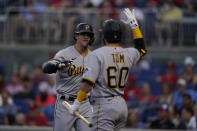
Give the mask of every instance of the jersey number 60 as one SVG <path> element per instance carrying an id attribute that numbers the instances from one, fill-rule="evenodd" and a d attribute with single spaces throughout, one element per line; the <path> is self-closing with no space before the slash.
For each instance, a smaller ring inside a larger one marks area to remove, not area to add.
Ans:
<path id="1" fill-rule="evenodd" d="M 107 84 L 109 88 L 114 88 L 112 89 L 117 88 L 124 88 L 125 86 L 125 82 L 128 74 L 129 68 L 127 67 L 121 67 L 119 71 L 117 69 L 115 66 L 111 66 L 107 68 Z M 119 75 L 116 75 L 117 70 L 119 73 Z M 118 82 L 117 84 L 117 80 L 118 78 Z"/>

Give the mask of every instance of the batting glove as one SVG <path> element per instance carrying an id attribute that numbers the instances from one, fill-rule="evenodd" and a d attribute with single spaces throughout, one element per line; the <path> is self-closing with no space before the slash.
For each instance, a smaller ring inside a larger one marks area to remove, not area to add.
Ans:
<path id="1" fill-rule="evenodd" d="M 121 18 L 121 21 L 125 23 L 126 24 L 127 24 L 133 29 L 137 28 L 138 27 L 138 23 L 135 16 L 135 12 L 134 8 L 131 12 L 129 8 L 125 8 L 122 12 L 122 13 L 125 17 L 126 18 Z"/>
<path id="2" fill-rule="evenodd" d="M 57 64 L 59 70 L 60 69 L 66 67 L 72 64 L 73 60 L 67 60 L 69 61 L 64 61 L 60 63 Z"/>
<path id="3" fill-rule="evenodd" d="M 73 105 L 70 106 L 69 111 L 71 114 L 75 114 L 73 113 L 78 110 L 81 104 L 81 102 L 78 102 L 76 98 L 73 104 Z"/>

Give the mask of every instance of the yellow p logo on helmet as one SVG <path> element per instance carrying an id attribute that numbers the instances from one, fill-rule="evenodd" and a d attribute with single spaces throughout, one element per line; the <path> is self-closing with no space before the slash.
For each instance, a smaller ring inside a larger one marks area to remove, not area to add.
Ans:
<path id="1" fill-rule="evenodd" d="M 90 26 L 89 25 L 85 25 L 85 30 L 89 30 L 90 28 Z"/>

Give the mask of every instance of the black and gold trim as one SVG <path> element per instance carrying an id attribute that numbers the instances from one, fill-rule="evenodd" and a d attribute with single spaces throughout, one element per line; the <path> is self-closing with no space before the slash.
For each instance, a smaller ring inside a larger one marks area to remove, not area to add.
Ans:
<path id="1" fill-rule="evenodd" d="M 120 45 L 118 44 L 107 44 L 104 46 L 109 47 L 120 47 Z"/>

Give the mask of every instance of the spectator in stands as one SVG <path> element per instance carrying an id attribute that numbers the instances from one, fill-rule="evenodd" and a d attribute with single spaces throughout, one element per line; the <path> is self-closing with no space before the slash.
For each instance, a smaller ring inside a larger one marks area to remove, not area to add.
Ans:
<path id="1" fill-rule="evenodd" d="M 142 89 L 142 95 L 138 100 L 138 101 L 140 105 L 140 106 L 152 104 L 156 103 L 156 99 L 157 100 L 155 96 L 153 95 L 152 95 L 151 91 L 151 87 L 149 83 L 144 83 Z"/>
<path id="2" fill-rule="evenodd" d="M 194 114 L 194 115 L 197 121 L 197 104 L 196 105 L 195 104 L 193 108 Z"/>
<path id="3" fill-rule="evenodd" d="M 73 1 L 67 0 L 63 0 L 61 1 L 61 5 L 64 9 L 67 8 L 73 8 L 74 6 L 72 2 Z"/>
<path id="4" fill-rule="evenodd" d="M 0 74 L 0 93 L 1 91 L 6 89 L 6 85 L 5 81 L 4 76 L 3 74 Z"/>
<path id="5" fill-rule="evenodd" d="M 195 0 L 183 0 L 183 4 L 182 5 L 183 9 L 187 9 L 186 10 L 192 13 L 196 13 L 197 11 L 197 1 Z"/>
<path id="6" fill-rule="evenodd" d="M 150 127 L 152 129 L 174 129 L 174 125 L 171 121 L 169 117 L 168 105 L 166 104 L 164 104 L 158 108 L 158 119 L 154 120 L 156 121 L 151 122 Z"/>
<path id="7" fill-rule="evenodd" d="M 20 39 L 26 42 L 30 42 L 34 41 L 35 43 L 35 40 L 40 39 L 41 35 L 39 24 L 39 20 L 40 18 L 35 7 L 36 7 L 35 4 L 39 2 L 38 1 L 36 2 L 32 0 L 28 0 L 26 3 L 26 6 L 24 7 L 19 8 L 19 13 L 18 20 L 16 24 L 17 24 L 18 28 L 17 30 L 21 30 L 20 31 L 19 33 L 21 38 Z"/>
<path id="8" fill-rule="evenodd" d="M 21 80 L 23 80 L 25 76 L 26 78 L 27 74 L 27 66 L 26 65 L 22 65 L 21 67 L 20 65 L 19 71 L 19 75 Z"/>
<path id="9" fill-rule="evenodd" d="M 147 6 L 148 0 L 133 0 L 136 7 L 141 8 L 146 8 Z"/>
<path id="10" fill-rule="evenodd" d="M 184 61 L 185 67 L 185 71 L 182 75 L 182 78 L 186 80 L 187 84 L 190 84 L 197 85 L 197 76 L 194 71 L 195 62 L 192 57 L 188 56 L 190 57 L 186 57 Z"/>
<path id="11" fill-rule="evenodd" d="M 196 131 L 197 127 L 196 122 L 197 124 L 195 116 L 193 114 L 193 109 L 192 108 L 184 107 L 182 110 L 181 116 L 183 119 L 186 125 L 188 131 L 189 130 Z"/>
<path id="12" fill-rule="evenodd" d="M 48 75 L 48 77 L 49 81 L 48 79 L 49 89 L 48 90 L 49 94 L 56 96 L 56 91 L 55 86 L 56 82 L 55 84 L 55 78 L 56 78 L 54 74 L 52 75 Z"/>
<path id="13" fill-rule="evenodd" d="M 16 94 L 24 91 L 24 88 L 21 82 L 20 77 L 18 73 L 13 73 L 12 76 L 12 80 L 10 84 L 6 87 L 6 89 L 10 95 L 14 96 Z"/>
<path id="14" fill-rule="evenodd" d="M 126 4 L 127 6 L 126 2 L 128 1 L 124 0 L 113 0 L 114 2 L 114 4 L 117 10 L 118 9 L 126 8 Z"/>
<path id="15" fill-rule="evenodd" d="M 18 113 L 15 117 L 15 124 L 18 126 L 25 126 L 26 124 L 26 116 L 22 113 Z"/>
<path id="16" fill-rule="evenodd" d="M 62 4 L 62 0 L 51 0 L 51 6 L 57 8 L 61 8 Z"/>
<path id="17" fill-rule="evenodd" d="M 161 94 L 159 97 L 159 103 L 164 103 L 171 104 L 173 101 L 173 97 L 172 88 L 170 84 L 166 83 L 165 82 L 162 86 L 161 91 L 162 89 Z"/>
<path id="18" fill-rule="evenodd" d="M 176 128 L 180 127 L 180 123 L 179 114 L 177 108 L 173 105 L 169 105 L 168 109 L 169 113 L 169 117 L 170 121 L 174 124 L 175 128 Z M 185 126 L 185 128 L 186 128 L 186 127 Z"/>
<path id="19" fill-rule="evenodd" d="M 173 87 L 176 83 L 178 79 L 178 77 L 175 73 L 176 66 L 174 62 L 170 61 L 169 61 L 167 65 L 167 69 L 166 74 L 164 74 L 158 77 L 157 80 L 159 82 L 163 83 L 167 83 L 172 84 Z"/>
<path id="20" fill-rule="evenodd" d="M 181 10 L 175 5 L 173 1 L 167 1 L 161 10 L 162 11 L 161 13 L 161 17 L 160 17 L 158 22 L 155 24 L 155 28 L 158 41 L 157 39 L 157 42 L 158 44 L 163 45 L 164 43 L 166 44 L 169 46 L 171 46 L 173 41 L 172 42 L 172 38 L 173 32 L 176 32 L 176 25 L 181 21 L 183 16 Z M 165 33 L 167 38 L 165 42 L 164 42 L 163 35 L 162 36 L 163 31 L 167 32 Z"/>
<path id="21" fill-rule="evenodd" d="M 3 106 L 3 104 L 5 100 L 5 98 L 7 99 L 7 103 L 9 104 L 13 104 L 13 99 L 12 98 L 6 90 L 2 90 L 0 94 L 0 106 Z M 8 98 L 5 97 L 6 96 L 8 96 Z"/>
<path id="22" fill-rule="evenodd" d="M 45 13 L 43 12 L 47 9 L 48 5 L 48 1 L 46 0 L 38 0 L 33 2 L 33 6 L 36 12 L 41 13 Z"/>
<path id="23" fill-rule="evenodd" d="M 116 11 L 115 7 L 112 3 L 112 1 L 108 0 L 103 0 L 103 2 L 100 7 L 99 10 L 101 22 L 100 20 L 100 24 L 101 23 L 105 20 L 111 18 L 115 19 L 119 16 L 118 15 Z"/>
<path id="24" fill-rule="evenodd" d="M 0 106 L 0 114 L 3 115 L 9 115 L 7 114 L 11 115 L 15 115 L 17 113 L 17 109 L 15 105 L 14 105 L 12 100 L 8 92 L 4 90 L 4 91 L 1 92 L 1 96 L 0 99 L 1 97 Z"/>
<path id="25" fill-rule="evenodd" d="M 14 94 L 14 98 L 19 99 L 23 99 L 34 100 L 35 98 L 35 93 L 33 92 L 32 91 L 33 88 L 31 79 L 27 76 L 26 75 L 23 79 L 24 92 L 18 93 L 15 95 Z"/>
<path id="26" fill-rule="evenodd" d="M 156 8 L 161 7 L 164 3 L 165 2 L 167 1 L 165 0 L 148 0 L 148 3 L 147 4 L 148 8 Z"/>
<path id="27" fill-rule="evenodd" d="M 175 90 L 174 95 L 173 102 L 175 106 L 176 106 L 178 110 L 181 110 L 183 101 L 183 95 L 185 94 L 189 94 L 191 97 L 192 101 L 196 102 L 196 92 L 192 90 L 188 89 L 187 89 L 186 85 L 186 81 L 184 79 L 180 78 L 177 83 L 177 87 L 178 85 L 176 92 Z"/>
<path id="28" fill-rule="evenodd" d="M 136 110 L 130 109 L 132 110 L 129 110 L 128 114 L 127 123 L 126 127 L 130 128 L 143 129 L 144 129 L 144 124 L 141 122 L 140 122 L 138 118 L 139 118 L 138 114 Z"/>
<path id="29" fill-rule="evenodd" d="M 47 82 L 42 82 L 41 84 L 40 82 L 39 88 L 40 94 L 37 95 L 35 100 L 37 105 L 42 108 L 43 107 L 44 107 L 55 104 L 55 97 L 52 95 L 48 93 L 49 85 Z"/>
<path id="30" fill-rule="evenodd" d="M 39 108 L 37 104 L 33 102 L 33 104 L 32 102 L 29 106 L 29 112 L 26 117 L 26 121 L 27 125 L 38 126 L 46 126 L 48 125 L 48 121 L 46 117 L 39 112 Z"/>
<path id="31" fill-rule="evenodd" d="M 191 96 L 187 94 L 185 94 L 184 93 L 183 98 L 182 108 L 186 108 L 184 107 L 189 108 L 193 109 L 193 105 L 194 107 L 192 100 L 191 101 Z"/>
<path id="32" fill-rule="evenodd" d="M 37 90 L 40 83 L 44 81 L 47 81 L 47 79 L 45 75 L 43 73 L 42 69 L 40 65 L 35 65 L 33 72 L 32 73 L 32 77 L 31 75 L 33 82 L 33 87 L 36 93 L 38 93 L 38 90 Z"/>
<path id="33" fill-rule="evenodd" d="M 139 88 L 136 84 L 136 79 L 133 75 L 129 75 L 128 78 L 128 79 L 125 90 L 124 91 L 124 98 L 126 101 L 129 107 L 132 108 L 137 106 L 137 101 L 141 96 L 142 94 Z"/>
<path id="34" fill-rule="evenodd" d="M 5 66 L 5 62 L 3 62 L 0 58 L 0 75 L 4 76 L 6 71 Z"/>

